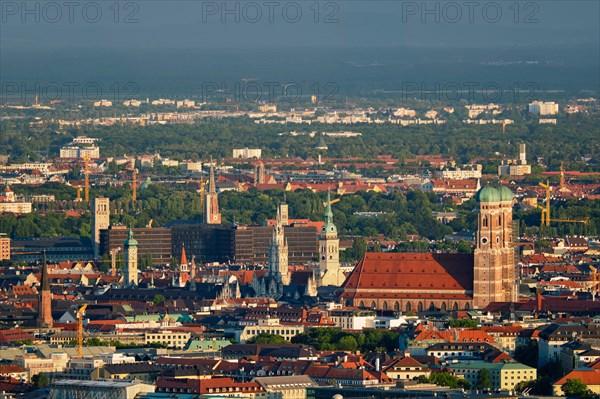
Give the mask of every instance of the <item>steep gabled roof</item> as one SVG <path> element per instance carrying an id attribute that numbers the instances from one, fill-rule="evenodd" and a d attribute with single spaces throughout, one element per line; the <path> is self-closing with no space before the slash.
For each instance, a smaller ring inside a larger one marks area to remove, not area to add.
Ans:
<path id="1" fill-rule="evenodd" d="M 361 290 L 415 290 L 448 291 L 473 291 L 473 256 L 460 254 L 406 253 L 367 253 L 359 262 L 345 282 L 343 286 L 345 297 L 357 297 Z"/>

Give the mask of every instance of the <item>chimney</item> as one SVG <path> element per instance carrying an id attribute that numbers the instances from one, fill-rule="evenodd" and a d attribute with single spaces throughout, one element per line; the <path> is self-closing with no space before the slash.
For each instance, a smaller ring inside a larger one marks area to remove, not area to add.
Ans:
<path id="1" fill-rule="evenodd" d="M 404 357 L 411 357 L 411 354 L 409 350 L 405 350 L 404 353 Z"/>
<path id="2" fill-rule="evenodd" d="M 380 370 L 380 359 L 378 356 L 375 361 L 375 369 L 378 373 Z"/>

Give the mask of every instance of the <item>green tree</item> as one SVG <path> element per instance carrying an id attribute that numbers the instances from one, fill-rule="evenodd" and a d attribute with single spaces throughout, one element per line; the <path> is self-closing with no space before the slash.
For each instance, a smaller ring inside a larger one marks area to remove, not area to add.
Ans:
<path id="1" fill-rule="evenodd" d="M 165 299 L 165 297 L 161 294 L 156 294 L 154 298 L 153 299 L 153 303 L 152 301 L 153 306 L 157 306 L 164 303 Z"/>
<path id="2" fill-rule="evenodd" d="M 566 396 L 579 398 L 587 396 L 589 393 L 587 385 L 579 378 L 569 379 L 563 384 L 562 389 Z"/>
<path id="3" fill-rule="evenodd" d="M 353 336 L 346 336 L 342 338 L 341 338 L 337 344 L 337 349 L 341 350 L 350 351 L 356 351 L 358 347 L 358 344 L 356 340 Z"/>
<path id="4" fill-rule="evenodd" d="M 514 358 L 519 362 L 531 367 L 537 368 L 538 360 L 538 344 L 536 340 L 530 340 L 527 345 L 520 345 L 515 348 Z"/>
<path id="5" fill-rule="evenodd" d="M 491 389 L 492 387 L 491 378 L 489 370 L 486 368 L 482 368 L 484 369 L 479 370 L 477 376 L 477 380 L 475 386 L 476 389 L 482 390 L 487 389 Z"/>
<path id="6" fill-rule="evenodd" d="M 447 372 L 434 372 L 428 377 L 423 376 L 419 377 L 418 381 L 422 383 L 432 383 L 441 386 L 446 386 L 453 389 L 459 388 L 470 389 L 471 385 L 468 380 L 461 379 Z"/>
<path id="7" fill-rule="evenodd" d="M 40 372 L 32 377 L 32 383 L 34 387 L 38 389 L 46 387 L 49 385 L 49 380 L 47 376 L 44 372 Z"/>
<path id="8" fill-rule="evenodd" d="M 289 343 L 285 338 L 279 335 L 267 333 L 262 333 L 248 340 L 247 343 L 252 344 L 282 344 Z"/>
<path id="9" fill-rule="evenodd" d="M 478 324 L 476 320 L 468 319 L 464 318 L 466 319 L 460 319 L 456 320 L 454 319 L 449 321 L 449 326 L 455 328 L 475 328 L 479 325 Z"/>

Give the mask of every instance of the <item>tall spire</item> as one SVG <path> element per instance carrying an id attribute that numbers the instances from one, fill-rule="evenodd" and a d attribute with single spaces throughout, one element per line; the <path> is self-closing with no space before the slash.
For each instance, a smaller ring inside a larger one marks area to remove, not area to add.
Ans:
<path id="1" fill-rule="evenodd" d="M 41 290 L 44 291 L 48 291 L 50 290 L 48 266 L 47 267 L 46 255 L 46 251 L 44 251 L 43 254 L 43 265 L 41 275 Z"/>
<path id="2" fill-rule="evenodd" d="M 216 194 L 216 186 L 214 172 L 214 167 L 212 161 L 211 162 L 210 168 L 209 185 L 209 193 L 214 194 Z"/>
<path id="3" fill-rule="evenodd" d="M 211 160 L 209 179 L 209 191 L 205 195 L 205 206 L 204 217 L 205 223 L 210 224 L 221 224 L 221 215 L 219 211 L 218 200 L 218 195 L 216 190 L 216 186 L 214 172 L 214 167 Z"/>
<path id="4" fill-rule="evenodd" d="M 52 295 L 50 289 L 49 277 L 48 268 L 46 260 L 46 253 L 44 250 L 43 255 L 43 263 L 41 275 L 41 280 L 40 293 L 38 305 L 38 318 L 37 323 L 40 328 L 45 328 L 52 327 L 53 321 L 51 307 Z"/>
<path id="5" fill-rule="evenodd" d="M 331 207 L 331 201 L 330 192 L 328 189 L 327 196 L 327 203 L 325 215 L 326 220 L 324 220 L 328 223 L 333 223 L 333 215 Z"/>
<path id="6" fill-rule="evenodd" d="M 180 260 L 180 265 L 186 265 L 188 264 L 185 251 L 185 246 L 186 245 L 182 244 L 182 248 Z"/>

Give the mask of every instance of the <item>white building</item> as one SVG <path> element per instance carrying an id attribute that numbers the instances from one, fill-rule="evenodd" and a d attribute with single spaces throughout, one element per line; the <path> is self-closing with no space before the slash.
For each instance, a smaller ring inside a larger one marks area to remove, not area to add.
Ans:
<path id="1" fill-rule="evenodd" d="M 416 111 L 411 109 L 401 108 L 400 108 L 393 112 L 393 114 L 397 117 L 409 117 L 411 118 L 416 116 Z"/>
<path id="2" fill-rule="evenodd" d="M 0 214 L 4 213 L 27 214 L 32 212 L 32 202 L 19 202 L 16 198 L 14 192 L 7 186 L 5 189 L 4 194 L 0 196 Z"/>
<path id="3" fill-rule="evenodd" d="M 71 379 L 61 380 L 55 382 L 51 385 L 49 397 L 56 399 L 89 398 L 111 398 L 134 399 L 139 393 L 152 393 L 156 390 L 154 385 L 136 382 L 122 381 L 84 381 Z"/>
<path id="4" fill-rule="evenodd" d="M 262 319 L 258 319 L 256 325 L 246 325 L 236 338 L 240 342 L 245 342 L 254 337 L 260 334 L 270 334 L 282 336 L 284 338 L 289 341 L 295 336 L 304 332 L 304 326 L 299 324 L 295 325 L 288 324 L 282 325 L 278 318 L 266 318 Z"/>
<path id="5" fill-rule="evenodd" d="M 127 107 L 140 107 L 141 105 L 141 101 L 137 100 L 127 100 L 123 102 L 123 105 Z"/>
<path id="6" fill-rule="evenodd" d="M 262 154 L 262 150 L 260 149 L 254 149 L 244 148 L 242 149 L 233 149 L 233 158 L 239 158 L 246 159 L 255 158 L 260 159 Z"/>
<path id="7" fill-rule="evenodd" d="M 557 103 L 553 102 L 545 102 L 535 101 L 531 103 L 530 102 L 529 106 L 529 113 L 536 115 L 554 115 L 558 113 L 559 107 Z"/>
<path id="8" fill-rule="evenodd" d="M 185 171 L 196 172 L 201 172 L 202 170 L 202 162 L 196 161 L 182 161 L 180 164 L 183 168 Z"/>
<path id="9" fill-rule="evenodd" d="M 95 146 L 89 147 L 67 146 L 60 149 L 60 158 L 83 158 L 87 156 L 91 159 L 95 159 L 100 157 L 99 151 L 99 147 Z"/>
<path id="10" fill-rule="evenodd" d="M 276 113 L 277 111 L 277 106 L 274 104 L 264 104 L 259 106 L 259 111 L 263 112 L 264 113 Z"/>
<path id="11" fill-rule="evenodd" d="M 157 99 L 159 100 L 154 100 L 150 103 L 153 105 L 175 105 L 175 101 L 168 99 Z"/>
<path id="12" fill-rule="evenodd" d="M 439 178 L 448 179 L 458 180 L 473 179 L 482 178 L 482 172 L 481 165 L 477 165 L 476 169 L 469 169 L 463 170 L 459 168 L 452 170 L 447 170 L 447 169 L 439 171 L 435 171 L 434 175 Z"/>
<path id="13" fill-rule="evenodd" d="M 186 100 L 176 102 L 176 107 L 179 108 L 194 108 L 196 104 L 195 105 L 195 101 L 186 99 Z"/>
<path id="14" fill-rule="evenodd" d="M 0 166 L 0 171 L 6 170 L 7 171 L 33 170 L 39 170 L 43 174 L 48 174 L 49 170 L 49 163 L 24 163 L 22 164 L 15 164 L 4 166 Z"/>
<path id="15" fill-rule="evenodd" d="M 175 348 L 182 349 L 186 344 L 191 337 L 191 332 L 172 331 L 164 330 L 163 331 L 145 332 L 144 335 L 144 344 L 156 343 L 163 344 L 170 348 Z"/>
<path id="16" fill-rule="evenodd" d="M 112 102 L 108 100 L 103 99 L 93 103 L 93 106 L 96 107 L 112 107 Z"/>
<path id="17" fill-rule="evenodd" d="M 346 309 L 337 309 L 329 311 L 328 316 L 335 324 L 335 325 L 343 330 L 357 330 L 359 331 L 366 328 L 375 328 L 375 321 L 377 317 L 374 311 L 366 311 Z"/>
<path id="18" fill-rule="evenodd" d="M 91 145 L 95 144 L 98 140 L 97 138 L 91 138 L 84 136 L 80 136 L 73 139 L 72 142 L 74 145 L 78 145 L 82 144 L 87 145 Z"/>

